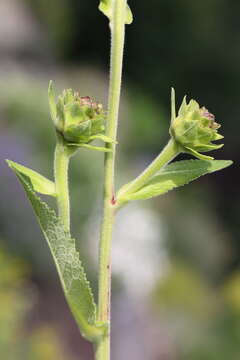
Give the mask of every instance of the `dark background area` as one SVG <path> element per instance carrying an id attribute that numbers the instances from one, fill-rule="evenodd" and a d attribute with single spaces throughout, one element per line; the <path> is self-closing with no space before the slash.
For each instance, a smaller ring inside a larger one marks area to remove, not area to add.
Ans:
<path id="1" fill-rule="evenodd" d="M 233 159 L 234 165 L 224 171 L 201 178 L 192 184 L 151 201 L 137 202 L 118 214 L 113 252 L 113 359 L 118 360 L 126 358 L 156 360 L 234 360 L 240 357 L 240 295 L 239 188 L 239 168 L 238 163 L 240 120 L 240 18 L 240 4 L 232 0 L 210 0 L 198 2 L 188 0 L 134 1 L 128 3 L 134 15 L 134 23 L 127 27 L 117 166 L 117 183 L 121 185 L 134 177 L 157 155 L 168 139 L 171 85 L 175 87 L 179 106 L 185 93 L 213 112 L 225 138 L 225 147 L 211 154 L 217 159 Z M 51 178 L 55 136 L 48 109 L 47 90 L 49 80 L 53 79 L 59 93 L 63 88 L 71 87 L 102 102 L 106 108 L 110 41 L 107 20 L 97 9 L 98 1 L 47 0 L 2 0 L 0 4 L 0 147 L 1 154 L 0 175 L 1 192 L 0 211 L 0 352 L 6 360 L 24 359 L 92 359 L 91 345 L 79 338 L 78 331 L 65 304 L 48 250 L 22 189 L 4 161 L 7 157 L 30 167 Z M 72 207 L 72 229 L 91 280 L 96 290 L 96 257 L 102 201 L 102 176 L 103 154 L 82 150 L 72 161 L 70 175 Z"/>

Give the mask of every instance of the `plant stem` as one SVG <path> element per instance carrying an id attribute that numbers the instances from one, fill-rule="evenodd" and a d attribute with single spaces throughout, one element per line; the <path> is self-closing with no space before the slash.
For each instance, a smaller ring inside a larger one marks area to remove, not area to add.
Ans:
<path id="1" fill-rule="evenodd" d="M 59 217 L 62 219 L 64 227 L 66 231 L 70 231 L 70 209 L 69 198 L 68 179 L 68 175 L 69 155 L 68 150 L 64 144 L 58 139 L 56 144 L 54 164 L 55 182 L 57 198 L 58 212 Z"/>
<path id="2" fill-rule="evenodd" d="M 104 183 L 104 210 L 99 251 L 99 275 L 98 310 L 98 321 L 103 322 L 109 325 L 109 329 L 107 334 L 104 338 L 100 340 L 96 347 L 95 360 L 110 360 L 110 316 L 111 270 L 111 248 L 112 232 L 114 220 L 114 176 L 115 154 L 115 144 L 107 144 L 107 147 L 113 151 L 105 154 Z M 111 32 L 111 53 L 110 76 L 107 126 L 106 135 L 116 141 L 119 108 L 121 88 L 124 43 L 125 33 L 126 0 L 113 0 L 113 16 L 110 24 Z"/>
<path id="3" fill-rule="evenodd" d="M 150 165 L 134 180 L 121 192 L 120 190 L 119 195 L 119 199 L 125 195 L 123 194 L 129 193 L 127 194 L 133 193 L 140 189 L 151 177 L 165 165 L 175 158 L 180 152 L 180 151 L 179 147 L 173 139 L 170 139 L 168 143 L 162 151 Z M 121 199 L 120 202 L 121 204 Z"/>

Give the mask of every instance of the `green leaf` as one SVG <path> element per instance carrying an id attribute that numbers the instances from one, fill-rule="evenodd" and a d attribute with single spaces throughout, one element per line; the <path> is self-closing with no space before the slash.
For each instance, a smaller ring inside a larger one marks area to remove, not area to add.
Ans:
<path id="1" fill-rule="evenodd" d="M 184 148 L 186 153 L 188 153 L 201 160 L 213 160 L 214 158 L 210 156 L 205 155 L 191 148 L 187 147 Z"/>
<path id="2" fill-rule="evenodd" d="M 6 160 L 8 164 L 14 171 L 16 170 L 20 173 L 28 177 L 28 178 L 31 183 L 32 188 L 37 192 L 43 194 L 52 196 L 56 196 L 55 188 L 55 184 L 54 183 L 38 173 L 24 166 L 10 160 Z"/>
<path id="3" fill-rule="evenodd" d="M 113 12 L 114 0 L 101 0 L 99 5 L 99 9 L 104 15 L 108 17 L 110 21 L 112 20 Z M 127 4 L 126 13 L 126 18 L 125 23 L 127 24 L 131 24 L 133 20 L 133 16 L 131 10 Z"/>
<path id="4" fill-rule="evenodd" d="M 90 140 L 94 140 L 96 139 L 101 140 L 107 143 L 110 143 L 117 144 L 117 142 L 111 138 L 107 136 L 102 134 L 97 134 L 99 135 L 94 135 L 90 136 Z"/>
<path id="5" fill-rule="evenodd" d="M 212 160 L 208 161 L 202 160 L 188 160 L 184 161 L 173 162 L 172 164 L 168 165 L 161 170 L 140 189 L 137 192 L 128 194 L 121 191 L 122 195 L 118 199 L 119 204 L 132 200 L 136 200 L 147 199 L 155 197 L 163 194 L 177 187 L 185 185 L 203 175 L 217 171 L 227 167 L 231 165 L 233 161 L 225 160 Z"/>
<path id="6" fill-rule="evenodd" d="M 29 177 L 16 168 L 10 165 L 15 172 L 26 192 L 28 198 L 32 205 L 52 254 L 61 282 L 67 301 L 83 336 L 90 341 L 95 341 L 105 334 L 107 327 L 103 324 L 96 323 L 96 307 L 91 289 L 88 282 L 75 245 L 75 241 L 68 232 L 65 231 L 62 223 L 53 210 L 35 194 Z"/>
<path id="7" fill-rule="evenodd" d="M 95 146 L 87 144 L 79 144 L 75 143 L 71 143 L 69 144 L 68 145 L 68 146 L 72 146 L 86 148 L 92 150 L 94 150 L 102 152 L 112 152 L 112 150 L 108 148 Z"/>

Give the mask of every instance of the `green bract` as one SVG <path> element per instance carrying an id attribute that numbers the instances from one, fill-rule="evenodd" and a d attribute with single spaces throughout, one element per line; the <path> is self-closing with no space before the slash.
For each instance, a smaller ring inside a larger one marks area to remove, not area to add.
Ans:
<path id="1" fill-rule="evenodd" d="M 171 135 L 180 146 L 182 151 L 189 153 L 201 159 L 214 159 L 211 157 L 200 154 L 200 152 L 206 152 L 220 148 L 224 145 L 222 144 L 217 145 L 212 143 L 212 141 L 219 140 L 224 137 L 217 132 L 221 125 L 215 122 L 215 117 L 204 107 L 200 107 L 198 103 L 194 100 L 190 100 L 188 104 L 185 96 L 179 110 L 177 117 L 175 114 L 175 102 L 174 89 L 172 95 L 172 120 L 170 130 Z"/>
<path id="2" fill-rule="evenodd" d="M 61 134 L 67 145 L 76 146 L 84 146 L 94 139 L 99 139 L 111 143 L 112 141 L 104 135 L 105 129 L 105 115 L 102 104 L 93 101 L 89 96 L 82 97 L 71 89 L 64 90 L 62 94 L 58 96 L 57 103 L 55 99 L 52 82 L 50 81 L 48 95 L 49 93 L 49 103 L 51 112 L 51 116 L 56 128 L 57 132 Z M 106 151 L 108 150 L 104 148 L 100 148 Z M 92 148 L 89 144 L 88 147 Z M 93 148 L 100 149 L 95 147 Z"/>

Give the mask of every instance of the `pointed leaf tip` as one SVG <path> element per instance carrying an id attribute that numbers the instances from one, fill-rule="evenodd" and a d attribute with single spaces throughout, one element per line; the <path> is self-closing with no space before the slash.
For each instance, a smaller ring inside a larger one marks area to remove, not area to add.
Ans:
<path id="1" fill-rule="evenodd" d="M 37 172 L 20 164 L 17 163 L 10 160 L 6 160 L 7 163 L 12 170 L 16 173 L 20 173 L 24 176 L 28 178 L 34 191 L 35 191 L 42 194 L 51 196 L 55 197 L 56 196 L 55 183 L 51 181 Z"/>
<path id="2" fill-rule="evenodd" d="M 55 125 L 56 125 L 57 110 L 55 100 L 55 95 L 54 91 L 53 82 L 54 81 L 50 80 L 48 88 L 48 96 L 50 111 L 51 117 Z"/>
<path id="3" fill-rule="evenodd" d="M 191 148 L 186 147 L 185 150 L 186 148 L 186 153 L 188 153 L 201 160 L 213 160 L 214 158 L 215 157 L 205 155 Z"/>
<path id="4" fill-rule="evenodd" d="M 175 94 L 175 90 L 172 86 L 171 91 L 171 122 L 172 124 L 175 119 L 176 117 L 176 105 Z"/>

